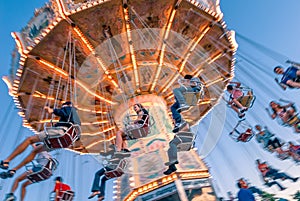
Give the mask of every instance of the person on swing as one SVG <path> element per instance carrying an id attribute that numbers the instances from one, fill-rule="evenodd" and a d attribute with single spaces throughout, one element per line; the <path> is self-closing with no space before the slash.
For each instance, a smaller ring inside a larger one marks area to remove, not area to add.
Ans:
<path id="1" fill-rule="evenodd" d="M 35 183 L 36 182 L 31 181 L 28 177 L 30 174 L 41 171 L 41 169 L 47 165 L 48 163 L 48 159 L 49 161 L 52 157 L 48 152 L 44 151 L 42 151 L 36 155 L 35 162 L 36 162 L 33 168 L 27 170 L 16 178 L 13 183 L 10 193 L 6 194 L 5 201 L 10 201 L 16 200 L 15 192 L 17 189 L 20 183 L 22 183 L 21 187 L 20 200 L 23 201 L 25 197 L 26 193 L 26 190 L 27 186 L 28 186 Z M 40 145 L 39 144 L 39 143 L 35 144 L 32 144 L 33 149 L 34 148 Z"/>
<path id="2" fill-rule="evenodd" d="M 137 115 L 137 119 L 133 122 L 135 123 L 126 126 L 125 129 L 120 129 L 116 134 L 116 152 L 120 152 L 122 151 L 129 152 L 128 148 L 127 150 L 126 138 L 129 137 L 130 139 L 130 136 L 126 136 L 126 131 L 143 127 L 144 130 L 148 131 L 149 127 L 148 123 L 149 119 L 149 115 L 148 111 L 144 108 L 144 106 L 138 103 L 133 105 L 133 108 Z"/>
<path id="3" fill-rule="evenodd" d="M 64 183 L 63 184 L 63 180 L 62 177 L 59 176 L 55 178 L 55 184 L 53 192 L 55 192 L 55 201 L 60 201 L 64 193 L 65 192 L 67 191 L 71 191 L 71 187 L 68 185 Z"/>
<path id="4" fill-rule="evenodd" d="M 233 110 L 237 113 L 239 118 L 243 118 L 245 115 L 245 113 L 244 112 L 248 110 L 248 108 L 243 106 L 238 100 L 242 97 L 244 96 L 243 92 L 240 87 L 241 85 L 241 83 L 237 82 L 231 82 L 231 84 L 227 86 L 227 91 L 229 92 L 230 96 L 230 101 L 228 101 L 228 103 Z"/>
<path id="5" fill-rule="evenodd" d="M 281 66 L 276 66 L 274 69 L 274 73 L 279 74 L 277 75 L 282 75 L 282 77 L 280 81 L 276 79 L 277 82 L 281 85 L 284 90 L 288 87 L 291 88 L 300 88 L 300 82 L 299 84 L 300 78 L 300 64 L 295 62 L 289 61 L 289 60 L 286 62 L 291 64 L 290 68 L 289 66 L 285 71 L 284 68 Z"/>
<path id="6" fill-rule="evenodd" d="M 16 149 L 5 159 L 0 161 L 0 168 L 5 170 L 9 169 L 8 172 L 0 172 L 0 178 L 4 179 L 13 177 L 17 170 L 18 170 L 33 160 L 38 153 L 45 151 L 50 151 L 43 143 L 35 147 L 28 156 L 23 159 L 18 165 L 10 169 L 9 168 L 9 164 L 11 160 L 12 160 L 17 156 L 24 152 L 28 146 L 34 144 L 38 142 L 42 142 L 46 139 L 48 135 L 63 135 L 70 126 L 71 128 L 71 123 L 81 125 L 81 122 L 78 114 L 76 110 L 72 105 L 73 102 L 67 101 L 62 104 L 62 107 L 59 109 L 53 109 L 47 106 L 43 107 L 48 113 L 52 113 L 55 115 L 60 117 L 59 121 L 51 128 L 48 128 L 47 131 L 42 131 L 35 135 L 27 137 L 18 147 L 17 145 Z"/>
<path id="7" fill-rule="evenodd" d="M 190 107 L 186 102 L 184 97 L 184 93 L 187 92 L 200 92 L 201 90 L 202 85 L 200 79 L 197 77 L 193 77 L 192 75 L 186 74 L 183 79 L 179 79 L 178 82 L 182 85 L 178 88 L 174 88 L 173 93 L 175 98 L 175 102 L 174 103 L 171 107 L 172 117 L 174 121 L 174 128 L 171 132 L 176 133 L 182 128 L 186 125 L 186 121 L 183 120 L 181 115 L 180 113 L 184 111 L 189 109 Z"/>

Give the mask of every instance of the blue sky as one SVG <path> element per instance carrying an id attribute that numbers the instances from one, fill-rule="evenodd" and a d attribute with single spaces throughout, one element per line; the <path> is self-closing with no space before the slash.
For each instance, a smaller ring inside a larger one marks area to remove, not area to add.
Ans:
<path id="1" fill-rule="evenodd" d="M 238 37 L 239 48 L 237 53 L 238 61 L 236 72 L 236 80 L 243 82 L 254 89 L 257 96 L 257 100 L 253 109 L 247 112 L 247 121 L 251 124 L 260 123 L 266 125 L 282 139 L 289 140 L 299 140 L 298 136 L 289 128 L 284 128 L 268 118 L 264 109 L 270 100 L 284 98 L 292 100 L 300 107 L 300 90 L 283 91 L 273 82 L 274 75 L 272 71 L 273 67 L 279 63 L 284 64 L 286 59 L 299 61 L 300 33 L 299 23 L 300 15 L 300 2 L 296 0 L 283 1 L 279 0 L 253 0 L 249 1 L 233 0 L 221 0 L 221 9 L 224 14 L 224 19 L 229 28 L 281 54 L 276 56 L 277 61 L 271 59 L 272 54 L 267 55 L 252 47 Z M 299 166 L 295 166 L 291 161 L 280 161 L 270 154 L 262 150 L 256 142 L 252 141 L 247 144 L 236 143 L 228 137 L 228 133 L 237 120 L 236 114 L 227 109 L 224 131 L 215 148 L 205 159 L 209 166 L 216 185 L 216 192 L 225 197 L 227 191 L 237 192 L 234 181 L 241 177 L 246 177 L 254 184 L 271 193 L 276 193 L 276 188 L 267 189 L 263 186 L 256 169 L 254 160 L 258 158 L 269 161 L 270 164 L 293 175 L 299 176 Z M 34 13 L 34 9 L 42 6 L 45 1 L 32 0 L 32 1 L 11 0 L 11 1 L 0 1 L 0 45 L 0 76 L 8 75 L 11 61 L 11 53 L 15 44 L 10 34 L 13 31 L 18 31 L 25 26 Z M 85 200 L 88 195 L 94 172 L 100 167 L 94 158 L 89 156 L 80 156 L 64 151 L 53 152 L 60 159 L 61 164 L 55 175 L 62 175 L 69 184 L 78 192 L 76 200 Z M 17 110 L 9 106 L 12 98 L 8 96 L 6 85 L 1 80 L 0 85 L 1 97 L 0 102 L 0 121 L 2 125 L 0 129 L 0 159 L 4 157 L 23 139 L 32 133 L 20 127 L 20 119 L 17 115 Z M 47 196 L 54 184 L 53 179 L 39 184 L 35 184 L 28 188 L 27 200 L 35 201 L 39 200 L 47 200 Z M 197 142 L 200 150 L 202 141 L 206 136 L 206 129 L 211 122 L 209 116 L 200 124 Z M 0 180 L 1 191 L 0 189 L 0 200 L 11 186 L 11 180 Z M 283 185 L 290 186 L 289 191 L 281 192 L 281 196 L 285 197 L 299 189 L 299 185 L 284 181 Z M 256 67 L 249 65 L 239 57 L 240 52 L 252 58 L 254 63 L 263 64 Z M 112 190 L 108 188 L 108 196 Z M 83 173 L 88 169 L 88 174 Z M 19 157 L 20 160 L 24 155 Z"/>

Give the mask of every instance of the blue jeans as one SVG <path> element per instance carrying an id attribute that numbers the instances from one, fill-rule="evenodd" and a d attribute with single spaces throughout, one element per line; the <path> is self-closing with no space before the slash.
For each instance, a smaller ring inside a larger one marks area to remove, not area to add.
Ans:
<path id="1" fill-rule="evenodd" d="M 179 111 L 177 111 L 180 106 L 180 104 L 186 104 L 186 102 L 183 93 L 186 92 L 197 92 L 200 90 L 196 88 L 186 87 L 188 88 L 181 87 L 179 88 L 175 88 L 173 91 L 174 96 L 175 98 L 175 102 L 171 107 L 172 117 L 175 121 L 175 123 L 180 123 L 181 121 L 181 116 Z"/>
<path id="2" fill-rule="evenodd" d="M 178 110 L 177 112 L 177 110 L 180 106 L 180 105 L 177 100 L 175 96 L 175 102 L 171 107 L 172 117 L 175 121 L 175 123 L 180 123 L 181 121 L 181 116 Z"/>
<path id="3" fill-rule="evenodd" d="M 248 188 L 250 190 L 254 193 L 256 193 L 260 195 L 264 194 L 263 193 L 263 191 L 254 186 L 252 186 Z M 276 181 L 276 183 L 277 183 L 277 182 Z"/>
<path id="4" fill-rule="evenodd" d="M 276 185 L 281 189 L 285 188 L 282 186 L 281 185 L 281 184 L 276 181 L 272 181 L 265 184 L 266 185 L 269 187 L 270 187 L 274 185 Z M 259 195 L 261 195 L 260 193 Z"/>
<path id="5" fill-rule="evenodd" d="M 93 182 L 92 189 L 91 191 L 93 192 L 100 191 L 103 196 L 105 195 L 105 182 L 109 179 L 103 174 L 107 171 L 113 170 L 110 168 L 106 167 L 106 170 L 105 168 L 101 168 L 100 170 L 95 173 L 94 181 Z M 99 187 L 100 177 L 103 176 L 101 179 L 101 183 Z"/>
<path id="6" fill-rule="evenodd" d="M 266 177 L 272 177 L 274 180 L 279 179 L 285 178 L 291 180 L 293 180 L 293 178 L 289 176 L 285 173 L 279 172 L 278 171 L 274 169 L 270 169 L 266 174 Z"/>
<path id="7" fill-rule="evenodd" d="M 169 162 L 172 162 L 170 163 L 177 161 L 178 150 L 177 146 L 182 143 L 184 143 L 191 142 L 190 138 L 186 137 L 180 137 L 180 138 L 176 136 L 174 136 L 173 141 L 172 139 L 169 143 L 169 148 L 167 152 L 168 154 Z"/>

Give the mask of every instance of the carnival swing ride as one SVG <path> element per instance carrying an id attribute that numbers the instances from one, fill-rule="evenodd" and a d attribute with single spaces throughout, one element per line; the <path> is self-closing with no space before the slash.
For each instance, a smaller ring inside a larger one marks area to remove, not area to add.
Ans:
<path id="1" fill-rule="evenodd" d="M 132 106 L 138 102 L 148 110 L 151 117 L 148 131 L 141 137 L 127 141 L 131 152 L 129 168 L 125 168 L 124 172 L 132 175 L 148 173 L 128 191 L 122 191 L 121 199 L 131 200 L 156 188 L 150 182 L 161 177 L 161 173 L 156 173 L 162 170 L 167 159 L 166 147 L 174 135 L 170 107 L 175 100 L 172 90 L 180 86 L 176 81 L 188 74 L 200 78 L 203 87 L 200 93 L 185 94 L 186 101 L 191 107 L 182 114 L 190 126 L 196 125 L 218 102 L 226 86 L 233 79 L 234 56 L 237 46 L 233 32 L 227 30 L 217 1 L 171 0 L 87 0 L 51 0 L 44 7 L 35 11 L 35 15 L 21 32 L 12 34 L 16 42 L 15 60 L 15 70 L 9 80 L 11 84 L 10 93 L 19 109 L 19 114 L 23 119 L 23 125 L 36 133 L 44 128 L 44 123 L 57 121 L 43 111 L 44 106 L 56 107 L 65 101 L 72 101 L 77 109 L 82 122 L 80 140 L 68 148 L 78 153 L 99 155 L 100 161 L 109 160 L 114 152 L 115 137 L 117 130 L 123 127 L 126 122 L 134 121 Z M 200 175 L 210 176 L 197 154 L 191 150 L 189 154 L 184 155 L 187 165 L 181 165 L 183 173 L 197 167 L 187 163 L 197 156 L 201 169 L 206 170 L 198 174 L 181 176 L 186 179 L 196 178 Z M 172 176 L 169 183 L 177 179 Z M 183 149 L 189 150 L 191 145 Z M 144 184 L 147 188 L 140 189 Z M 154 160 L 155 164 L 149 165 Z"/>

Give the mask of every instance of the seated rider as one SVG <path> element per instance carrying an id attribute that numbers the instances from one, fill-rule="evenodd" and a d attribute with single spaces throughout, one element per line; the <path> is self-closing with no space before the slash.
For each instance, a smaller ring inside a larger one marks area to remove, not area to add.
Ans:
<path id="1" fill-rule="evenodd" d="M 63 181 L 62 177 L 59 176 L 55 178 L 55 186 L 53 192 L 55 192 L 55 201 L 60 201 L 60 200 L 62 197 L 64 192 L 68 191 L 72 191 L 71 190 L 70 186 L 62 182 Z"/>
<path id="2" fill-rule="evenodd" d="M 256 138 L 257 142 L 262 143 L 265 149 L 266 149 L 271 152 L 275 151 L 277 153 L 277 157 L 283 160 L 289 157 L 288 153 L 287 151 L 282 149 L 282 145 L 279 139 L 265 127 L 265 129 L 263 130 L 260 125 L 256 125 L 255 127 L 258 132 L 256 135 Z"/>
<path id="3" fill-rule="evenodd" d="M 264 147 L 265 148 L 269 148 L 267 149 L 273 150 L 277 148 L 282 146 L 278 138 L 273 136 L 275 135 L 272 133 L 265 127 L 265 129 L 261 129 L 263 128 L 259 125 L 256 125 L 255 127 L 258 132 L 256 135 L 256 138 L 257 142 L 262 143 Z"/>
<path id="4" fill-rule="evenodd" d="M 8 200 L 16 200 L 16 195 L 15 197 L 14 193 L 17 189 L 20 182 L 24 181 L 21 187 L 21 193 L 20 200 L 23 201 L 25 197 L 26 193 L 26 187 L 29 185 L 33 184 L 33 182 L 27 178 L 27 176 L 35 172 L 39 172 L 48 162 L 52 157 L 51 156 L 48 152 L 44 151 L 42 151 L 36 155 L 36 160 L 37 164 L 34 165 L 32 169 L 26 171 L 16 178 L 13 183 L 10 193 L 6 194 L 5 201 Z M 32 144 L 32 147 L 34 148 L 39 145 L 37 144 Z M 5 177 L 7 175 L 5 174 L 1 174 Z"/>
<path id="5" fill-rule="evenodd" d="M 180 82 L 180 87 L 173 90 L 173 93 L 175 98 L 175 102 L 171 107 L 172 117 L 174 121 L 175 126 L 173 130 L 174 133 L 178 132 L 180 128 L 186 124 L 186 123 L 182 118 L 180 114 L 183 111 L 188 110 L 190 106 L 186 104 L 186 101 L 184 97 L 184 92 L 200 92 L 201 88 L 201 82 L 199 78 L 198 77 L 194 77 L 191 75 L 185 75 L 183 79 L 178 80 L 179 84 Z"/>
<path id="6" fill-rule="evenodd" d="M 47 129 L 47 134 L 46 131 L 42 131 L 35 135 L 30 136 L 23 141 L 5 160 L 0 161 L 0 169 L 9 169 L 9 162 L 17 156 L 25 151 L 28 146 L 34 144 L 38 142 L 42 142 L 47 139 L 47 135 L 63 135 L 65 132 L 71 125 L 69 122 L 79 125 L 81 124 L 79 117 L 76 110 L 72 105 L 71 101 L 66 101 L 68 102 L 63 103 L 61 109 L 52 109 L 47 106 L 45 108 L 48 112 L 60 117 L 59 121 L 51 128 Z M 18 170 L 28 163 L 33 160 L 37 153 L 45 151 L 51 151 L 44 144 L 40 144 L 34 148 L 30 154 L 21 161 L 18 165 L 11 169 L 6 172 L 6 175 L 8 178 L 13 176 L 17 170 Z"/>
<path id="7" fill-rule="evenodd" d="M 244 96 L 243 92 L 240 88 L 241 83 L 237 82 L 230 82 L 233 83 L 227 86 L 227 90 L 230 94 L 230 101 L 228 103 L 231 107 L 238 115 L 239 118 L 243 118 L 245 115 L 245 113 L 243 112 L 247 111 L 248 108 L 243 106 L 238 100 L 240 98 Z M 234 83 L 235 85 L 235 86 L 233 85 Z"/>
<path id="8" fill-rule="evenodd" d="M 295 117 L 297 118 L 296 110 L 294 106 L 294 103 L 290 103 L 286 105 L 281 105 L 275 102 L 276 101 L 271 101 L 269 105 L 270 105 L 271 108 L 273 113 L 270 113 L 269 110 L 267 110 L 271 118 L 274 119 L 277 117 L 279 117 L 284 124 L 286 124 L 290 125 L 290 120 Z M 300 132 L 300 129 L 298 125 L 299 122 L 295 122 L 293 125 L 295 130 L 295 132 Z"/>
<path id="9" fill-rule="evenodd" d="M 300 145 L 294 145 L 294 143 L 290 142 L 289 141 L 289 146 L 288 151 L 290 156 L 297 162 L 299 162 L 300 160 Z"/>
<path id="10" fill-rule="evenodd" d="M 106 172 L 111 171 L 117 168 L 119 164 L 116 164 L 114 163 L 102 168 L 96 172 L 94 178 L 91 191 L 93 193 L 87 198 L 90 199 L 91 199 L 96 196 L 98 197 L 97 201 L 100 201 L 104 200 L 105 194 L 105 184 L 107 180 L 111 179 L 112 178 L 108 178 L 105 174 Z M 120 164 L 122 160 L 124 160 L 123 158 L 120 162 Z"/>
<path id="11" fill-rule="evenodd" d="M 148 122 L 149 120 L 149 114 L 147 110 L 140 104 L 134 104 L 133 108 L 137 115 L 137 120 L 135 120 L 133 124 L 129 125 L 126 126 L 125 129 L 121 129 L 117 131 L 116 136 L 116 151 L 119 152 L 123 151 L 128 152 L 126 140 L 127 139 L 131 137 L 126 135 L 126 131 L 128 131 L 134 129 L 138 129 L 142 127 L 147 133 L 149 128 Z"/>
<path id="12" fill-rule="evenodd" d="M 300 82 L 299 84 L 300 78 L 300 68 L 299 70 L 300 64 L 288 61 L 288 63 L 290 63 L 293 65 L 289 67 L 284 71 L 283 67 L 279 66 L 277 66 L 274 68 L 274 72 L 277 74 L 282 75 L 282 77 L 280 83 L 284 90 L 286 87 L 295 88 L 300 88 Z"/>
<path id="13" fill-rule="evenodd" d="M 274 169 L 270 166 L 268 166 L 266 162 L 261 163 L 259 159 L 257 159 L 256 162 L 257 162 L 257 166 L 259 170 L 260 171 L 264 181 L 267 183 L 268 183 L 268 178 L 270 178 L 274 180 L 280 179 L 284 180 L 285 179 L 293 180 L 291 181 L 295 182 L 297 181 L 299 177 L 297 177 L 293 178 L 288 175 L 287 174 L 283 172 L 279 172 L 278 170 Z M 282 187 L 283 186 L 279 186 L 280 189 L 283 190 Z"/>

